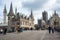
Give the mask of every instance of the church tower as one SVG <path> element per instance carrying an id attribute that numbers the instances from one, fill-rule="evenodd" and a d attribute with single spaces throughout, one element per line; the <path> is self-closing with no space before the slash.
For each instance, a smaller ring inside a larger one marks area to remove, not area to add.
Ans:
<path id="1" fill-rule="evenodd" d="M 12 1 L 10 7 L 10 9 L 8 15 L 8 24 L 9 30 L 13 27 L 12 24 L 14 24 L 12 20 L 14 18 L 14 14 L 12 5 Z"/>
<path id="2" fill-rule="evenodd" d="M 31 28 L 34 28 L 34 19 L 32 9 L 31 11 L 29 23 L 31 24 L 29 24 Z"/>
<path id="3" fill-rule="evenodd" d="M 44 21 L 47 23 L 48 19 L 48 14 L 45 10 L 43 13 L 42 11 L 42 16 Z"/>
<path id="4" fill-rule="evenodd" d="M 4 6 L 3 15 L 3 19 L 4 17 L 3 22 L 5 25 L 6 23 L 6 18 L 7 14 L 6 5 Z"/>

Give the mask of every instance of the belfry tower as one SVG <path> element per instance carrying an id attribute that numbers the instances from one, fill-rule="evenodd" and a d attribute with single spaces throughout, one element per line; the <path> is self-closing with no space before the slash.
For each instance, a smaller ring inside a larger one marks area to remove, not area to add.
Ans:
<path id="1" fill-rule="evenodd" d="M 3 15 L 3 19 L 4 17 L 3 22 L 5 25 L 6 23 L 6 18 L 7 14 L 6 5 L 4 6 Z"/>

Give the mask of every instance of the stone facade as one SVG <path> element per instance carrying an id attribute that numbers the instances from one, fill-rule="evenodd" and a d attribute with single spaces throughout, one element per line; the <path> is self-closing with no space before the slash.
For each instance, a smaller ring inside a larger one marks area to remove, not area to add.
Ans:
<path id="1" fill-rule="evenodd" d="M 55 10 L 54 13 L 50 19 L 49 19 L 50 21 L 50 25 L 55 27 L 59 27 L 60 25 L 60 17 L 59 16 L 56 12 Z"/>
<path id="2" fill-rule="evenodd" d="M 46 29 L 47 25 L 46 27 L 46 22 L 44 20 L 40 19 L 38 21 L 38 25 L 40 29 Z"/>
<path id="3" fill-rule="evenodd" d="M 8 14 L 8 26 L 10 30 L 13 29 L 14 29 L 16 32 L 18 28 L 30 28 L 28 29 L 33 28 L 34 28 L 34 19 L 33 14 L 31 9 L 31 13 L 29 17 L 26 16 L 22 14 L 22 15 L 18 12 L 17 14 L 17 7 L 15 10 L 15 15 L 13 11 L 12 3 L 11 2 L 10 9 L 10 10 Z"/>

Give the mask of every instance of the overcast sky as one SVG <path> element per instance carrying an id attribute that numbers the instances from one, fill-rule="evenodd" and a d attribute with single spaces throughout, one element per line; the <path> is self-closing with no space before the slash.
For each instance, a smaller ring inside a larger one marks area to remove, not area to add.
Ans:
<path id="1" fill-rule="evenodd" d="M 15 13 L 15 8 L 17 8 L 17 11 L 20 12 L 21 15 L 21 13 L 28 16 L 30 15 L 31 8 L 33 11 L 34 19 L 35 19 L 34 23 L 36 24 L 38 19 L 41 19 L 42 17 L 42 13 L 44 10 L 48 12 L 48 18 L 50 18 L 54 12 L 55 9 L 60 16 L 60 0 L 0 0 L 0 22 L 4 21 L 3 20 L 3 12 L 4 6 L 6 3 L 7 13 L 8 14 L 10 7 L 11 1 L 13 5 L 13 9 Z"/>

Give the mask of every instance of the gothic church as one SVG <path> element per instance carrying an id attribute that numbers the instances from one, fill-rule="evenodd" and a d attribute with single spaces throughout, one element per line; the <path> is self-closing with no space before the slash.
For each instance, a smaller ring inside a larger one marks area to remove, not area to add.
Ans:
<path id="1" fill-rule="evenodd" d="M 29 17 L 22 15 L 21 16 L 19 12 L 17 12 L 17 8 L 15 9 L 15 13 L 13 12 L 12 1 L 11 3 L 9 12 L 7 16 L 8 16 L 8 30 L 10 30 L 17 31 L 19 27 L 20 28 L 24 28 L 22 29 L 26 28 L 31 29 L 29 28 L 34 28 L 34 19 L 33 14 L 31 9 L 31 13 Z M 6 5 L 4 9 L 4 14 L 6 14 L 7 14 Z M 4 18 L 4 22 L 5 24 L 5 20 Z M 7 15 L 3 15 L 5 16 Z"/>

